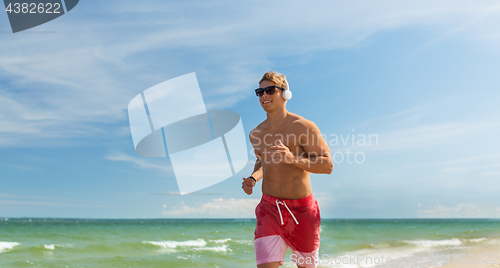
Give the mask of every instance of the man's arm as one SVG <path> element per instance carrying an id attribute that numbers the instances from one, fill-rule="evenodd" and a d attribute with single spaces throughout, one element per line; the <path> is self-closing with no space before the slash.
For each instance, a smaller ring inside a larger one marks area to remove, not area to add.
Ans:
<path id="1" fill-rule="evenodd" d="M 255 183 L 263 178 L 263 173 L 262 166 L 260 158 L 260 153 L 257 149 L 256 151 L 254 144 L 256 144 L 256 138 L 258 138 L 253 135 L 261 131 L 254 129 L 249 134 L 250 141 L 254 147 L 254 151 L 257 158 L 254 166 L 254 170 L 252 174 L 247 178 L 243 178 L 242 187 L 245 192 L 249 195 L 253 193 L 253 187 L 257 184 Z M 254 179 L 251 178 L 253 177 Z"/>
<path id="2" fill-rule="evenodd" d="M 300 143 L 306 156 L 304 157 L 297 157 L 292 154 L 289 149 L 280 140 L 278 145 L 271 147 L 273 159 L 277 159 L 283 163 L 292 164 L 308 172 L 322 174 L 330 174 L 333 170 L 333 162 L 330 154 L 330 150 L 326 142 L 321 135 L 319 128 L 311 121 L 307 121 L 304 123 L 307 135 L 300 135 Z"/>
<path id="3" fill-rule="evenodd" d="M 263 177 L 263 172 L 261 162 L 259 159 L 257 159 L 254 166 L 254 170 L 252 174 L 251 173 L 251 177 L 255 178 L 256 181 L 258 181 L 262 179 Z"/>
<path id="4" fill-rule="evenodd" d="M 255 183 L 263 178 L 262 164 L 258 158 L 255 163 L 254 170 L 254 171 L 251 176 L 247 178 L 243 178 L 242 188 L 248 195 L 252 194 L 253 190 L 253 187 L 257 184 Z M 251 177 L 255 178 L 255 180 L 251 178 Z"/>
<path id="5" fill-rule="evenodd" d="M 312 173 L 323 174 L 331 174 L 333 170 L 333 164 L 329 153 L 324 152 L 321 156 L 313 152 L 312 154 L 308 154 L 307 158 L 299 158 L 294 160 L 293 165 Z"/>

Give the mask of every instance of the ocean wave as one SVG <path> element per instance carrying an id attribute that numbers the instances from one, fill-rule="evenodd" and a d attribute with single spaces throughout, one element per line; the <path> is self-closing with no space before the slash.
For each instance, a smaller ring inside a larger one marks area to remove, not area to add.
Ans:
<path id="1" fill-rule="evenodd" d="M 215 243 L 225 243 L 231 240 L 231 238 L 228 238 L 226 239 L 212 240 L 208 240 Z"/>
<path id="2" fill-rule="evenodd" d="M 466 241 L 473 243 L 478 243 L 486 240 L 486 238 L 478 238 L 476 239 L 467 239 Z"/>
<path id="3" fill-rule="evenodd" d="M 403 240 L 402 242 L 426 248 L 442 246 L 458 246 L 462 244 L 462 241 L 456 238 L 451 238 L 453 239 L 443 240 Z"/>
<path id="4" fill-rule="evenodd" d="M 485 243 L 489 245 L 500 245 L 500 239 L 488 239 Z"/>
<path id="5" fill-rule="evenodd" d="M 198 240 L 178 241 L 143 241 L 142 243 L 150 244 L 164 248 L 188 247 L 204 247 L 207 243 L 205 240 L 201 239 L 196 239 Z"/>
<path id="6" fill-rule="evenodd" d="M 323 264 L 319 267 L 340 267 L 344 268 L 365 267 L 374 267 L 384 265 L 380 262 L 387 262 L 394 263 L 395 259 L 418 258 L 424 262 L 421 264 L 415 263 L 416 267 L 429 267 L 425 262 L 429 262 L 431 257 L 436 259 L 439 254 L 443 254 L 447 252 L 464 249 L 468 243 L 485 243 L 491 241 L 490 239 L 482 238 L 464 239 L 453 238 L 442 240 L 403 240 L 392 242 L 383 242 L 371 244 L 369 247 L 337 254 L 326 254 L 327 258 L 320 256 Z M 444 260 L 440 259 L 438 261 L 440 266 Z M 354 257 L 355 263 L 350 262 Z"/>
<path id="7" fill-rule="evenodd" d="M 65 247 L 73 247 L 73 245 L 69 244 L 62 245 L 58 244 L 43 244 L 43 248 L 49 250 L 55 250 L 56 247 L 60 248 Z"/>
<path id="8" fill-rule="evenodd" d="M 397 262 L 403 261 L 407 263 L 407 267 L 412 267 L 416 268 L 423 267 L 432 267 L 430 261 L 429 257 L 433 258 L 432 262 L 437 261 L 438 266 L 442 265 L 444 261 L 442 258 L 434 260 L 441 251 L 439 250 L 420 247 L 396 246 L 390 246 L 386 247 L 380 247 L 368 249 L 362 249 L 349 252 L 345 252 L 335 256 L 332 254 L 320 255 L 320 267 L 341 268 L 357 268 L 361 267 L 365 268 L 372 267 L 406 267 L 403 265 L 398 265 Z M 417 263 L 412 263 L 415 259 Z"/>
<path id="9" fill-rule="evenodd" d="M 55 250 L 55 245 L 49 245 L 45 244 L 43 245 L 45 249 L 54 250 Z"/>
<path id="10" fill-rule="evenodd" d="M 14 242 L 12 242 L 0 241 L 0 253 L 13 249 L 16 246 L 20 245 L 20 243 Z"/>
<path id="11" fill-rule="evenodd" d="M 233 250 L 229 249 L 227 245 L 221 245 L 223 246 L 213 247 L 208 247 L 194 248 L 194 250 L 205 251 L 223 252 L 231 251 Z"/>
<path id="12" fill-rule="evenodd" d="M 254 244 L 254 240 L 235 240 L 234 242 L 241 244 L 247 245 L 251 245 L 253 246 Z"/>
<path id="13" fill-rule="evenodd" d="M 160 247 L 164 249 L 172 250 L 178 248 L 183 248 L 183 250 L 187 250 L 204 251 L 223 252 L 232 251 L 227 245 L 215 246 L 211 247 L 205 245 L 209 244 L 203 239 L 196 239 L 198 240 L 176 241 L 143 241 L 142 243 L 154 245 Z M 228 239 L 208 240 L 213 243 L 219 244 L 224 243 L 231 240 L 229 237 Z"/>

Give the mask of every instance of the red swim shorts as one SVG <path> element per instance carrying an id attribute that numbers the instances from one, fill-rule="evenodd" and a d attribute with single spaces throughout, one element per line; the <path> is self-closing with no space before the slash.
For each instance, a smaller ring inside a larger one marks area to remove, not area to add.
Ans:
<path id="1" fill-rule="evenodd" d="M 257 223 L 254 242 L 257 265 L 264 263 L 279 261 L 282 266 L 287 247 L 289 246 L 293 252 L 290 259 L 298 265 L 304 267 L 317 267 L 319 260 L 320 230 L 320 213 L 317 201 L 312 194 L 304 198 L 294 200 L 290 199 L 282 199 L 263 194 L 261 201 L 257 206 L 255 210 Z"/>

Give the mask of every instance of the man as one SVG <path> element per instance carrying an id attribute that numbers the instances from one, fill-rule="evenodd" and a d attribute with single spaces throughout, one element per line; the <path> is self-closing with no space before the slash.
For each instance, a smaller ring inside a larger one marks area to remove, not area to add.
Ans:
<path id="1" fill-rule="evenodd" d="M 300 267 L 317 267 L 319 259 L 319 235 L 320 217 L 318 205 L 313 195 L 310 182 L 310 173 L 330 174 L 334 168 L 329 149 L 318 128 L 312 121 L 307 120 L 300 116 L 287 111 L 286 104 L 291 96 L 285 76 L 275 72 L 266 72 L 259 83 L 259 87 L 256 91 L 260 104 L 267 113 L 267 119 L 250 132 L 250 140 L 253 146 L 257 158 L 252 176 L 243 179 L 242 187 L 246 194 L 252 194 L 252 190 L 258 181 L 262 180 L 262 188 L 263 196 L 256 210 L 257 223 L 254 240 L 257 268 L 273 268 L 283 264 L 284 256 L 289 245 L 293 252 L 291 259 Z M 316 93 L 312 89 L 311 94 Z"/>

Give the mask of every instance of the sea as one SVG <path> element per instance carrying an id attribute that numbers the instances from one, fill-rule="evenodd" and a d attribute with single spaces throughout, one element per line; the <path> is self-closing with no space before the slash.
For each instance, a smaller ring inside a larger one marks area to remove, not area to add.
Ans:
<path id="1" fill-rule="evenodd" d="M 83 267 L 87 268 L 136 267 L 256 267 L 253 243 L 253 236 L 256 224 L 255 219 L 68 219 L 43 218 L 0 218 L 0 268 L 21 267 Z M 500 248 L 500 219 L 323 219 L 321 223 L 321 238 L 319 267 L 438 267 L 447 262 L 459 259 L 460 253 L 469 248 L 485 246 Z M 283 267 L 296 267 L 292 261 L 292 257 L 299 261 L 315 261 L 298 259 L 288 249 Z M 496 261 L 492 255 L 489 262 Z M 496 263 L 500 263 L 497 255 Z"/>

